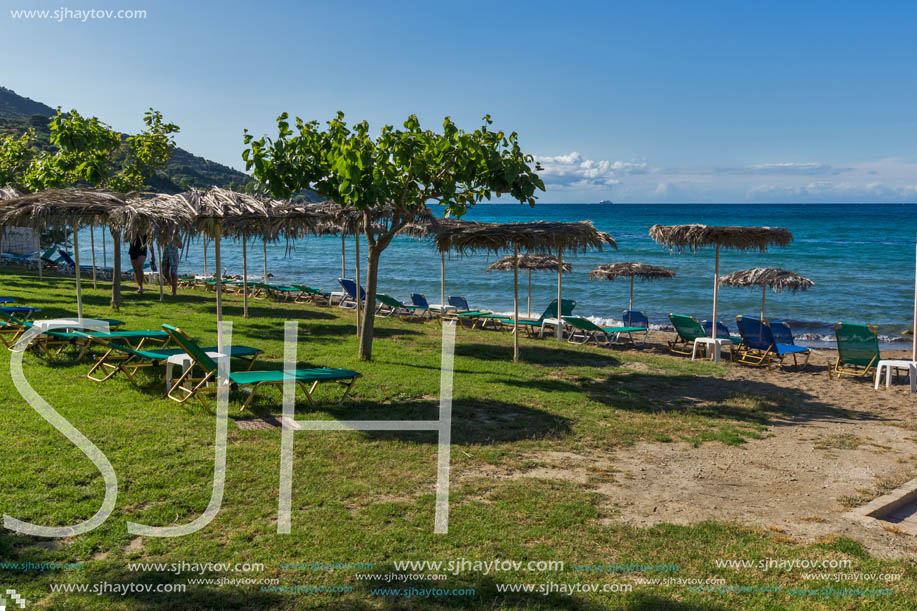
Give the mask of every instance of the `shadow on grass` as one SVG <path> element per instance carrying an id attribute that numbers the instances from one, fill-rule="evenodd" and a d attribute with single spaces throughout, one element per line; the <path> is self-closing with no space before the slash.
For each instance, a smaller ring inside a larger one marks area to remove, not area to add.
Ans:
<path id="1" fill-rule="evenodd" d="M 563 438 L 571 434 L 572 420 L 521 404 L 495 400 L 486 400 L 474 398 L 455 398 L 452 404 L 452 443 L 460 445 L 486 445 L 537 439 Z M 403 403 L 381 404 L 374 402 L 349 402 L 342 406 L 332 405 L 321 405 L 309 411 L 327 414 L 338 420 L 407 420 L 414 421 L 429 420 L 434 421 L 439 418 L 439 404 L 436 400 Z M 436 444 L 438 440 L 435 432 L 389 431 L 367 431 L 361 433 L 371 440 L 396 441 L 427 444 Z M 260 417 L 267 417 L 277 413 L 277 403 L 275 402 L 266 410 L 257 405 L 252 411 Z"/>
<path id="2" fill-rule="evenodd" d="M 620 361 L 612 354 L 604 354 L 560 347 L 553 347 L 546 345 L 534 345 L 527 342 L 520 345 L 520 354 L 521 360 L 528 364 L 534 364 L 553 367 L 570 366 L 603 367 L 614 367 L 619 365 Z M 482 360 L 512 362 L 513 356 L 513 349 L 512 345 L 507 346 L 488 344 L 457 342 L 455 348 L 455 356 Z"/>
<path id="3" fill-rule="evenodd" d="M 502 384 L 548 392 L 582 392 L 591 400 L 620 410 L 648 413 L 681 413 L 765 425 L 791 425 L 811 421 L 885 420 L 882 416 L 867 411 L 834 407 L 805 391 L 761 381 L 692 375 L 670 375 L 624 372 L 611 374 L 601 381 L 586 379 L 570 380 L 541 378 L 533 380 L 503 379 Z M 755 399 L 754 407 L 742 407 L 741 400 L 748 397 Z"/>

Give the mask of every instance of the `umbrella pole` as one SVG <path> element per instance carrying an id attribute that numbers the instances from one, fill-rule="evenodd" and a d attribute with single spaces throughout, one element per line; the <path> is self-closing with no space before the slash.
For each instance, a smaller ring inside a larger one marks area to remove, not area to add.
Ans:
<path id="1" fill-rule="evenodd" d="M 631 275 L 630 290 L 629 307 L 629 311 L 633 311 L 633 302 L 634 280 L 634 275 Z"/>
<path id="2" fill-rule="evenodd" d="M 719 258 L 720 247 L 718 243 L 716 247 L 715 264 L 715 275 L 714 290 L 713 309 L 711 333 L 713 334 L 709 337 L 716 338 L 717 336 L 717 310 L 718 288 L 718 280 Z"/>
<path id="3" fill-rule="evenodd" d="M 341 266 L 342 272 L 341 277 L 346 279 L 346 259 L 345 232 L 342 231 L 341 238 Z"/>
<path id="4" fill-rule="evenodd" d="M 441 308 L 440 313 L 443 314 L 445 313 L 445 307 L 446 303 L 445 298 L 445 252 L 441 252 L 441 295 L 440 304 Z"/>
<path id="5" fill-rule="evenodd" d="M 248 307 L 248 299 L 247 276 L 247 239 L 243 237 L 242 242 L 243 266 L 243 318 L 249 318 Z M 266 282 L 266 276 L 265 278 L 265 284 Z"/>
<path id="6" fill-rule="evenodd" d="M 528 288 L 527 311 L 527 318 L 531 318 L 531 301 L 532 279 L 532 271 L 530 268 L 528 271 Z"/>
<path id="7" fill-rule="evenodd" d="M 360 255 L 359 251 L 360 243 L 360 234 L 358 230 L 355 235 L 356 239 L 355 244 L 355 258 L 356 262 L 355 266 L 356 280 L 356 287 L 355 291 L 356 295 L 356 315 L 357 319 L 356 326 L 356 333 L 358 338 L 361 337 L 361 317 L 360 319 L 362 293 L 360 283 Z"/>
<path id="8" fill-rule="evenodd" d="M 97 289 L 97 284 L 96 265 L 94 245 L 94 226 L 90 226 L 91 252 L 92 274 L 93 290 Z"/>
<path id="9" fill-rule="evenodd" d="M 38 269 L 38 276 L 39 280 L 43 280 L 43 262 L 42 258 L 43 254 L 41 240 L 41 233 L 39 230 L 38 235 L 38 248 L 39 254 L 37 259 Z"/>
<path id="10" fill-rule="evenodd" d="M 107 253 L 104 227 L 101 235 L 102 243 L 103 264 L 103 268 L 107 268 Z"/>
<path id="11" fill-rule="evenodd" d="M 514 243 L 514 309 L 513 338 L 514 362 L 519 362 L 519 336 L 518 321 L 519 317 L 518 296 L 518 246 Z"/>
<path id="12" fill-rule="evenodd" d="M 73 229 L 73 243 L 74 251 L 75 273 L 75 281 L 77 301 L 78 322 L 82 325 L 83 317 L 81 292 L 80 271 L 79 256 L 78 233 L 78 225 L 74 222 Z"/>
<path id="13" fill-rule="evenodd" d="M 556 339 L 560 340 L 563 338 L 562 315 L 562 273 L 563 261 L 562 250 L 559 250 L 558 255 L 558 279 L 557 302 L 557 309 L 556 313 L 557 319 L 557 323 L 555 329 L 555 335 Z"/>
<path id="14" fill-rule="evenodd" d="M 207 253 L 206 236 L 202 237 L 203 257 L 203 275 L 206 280 L 207 273 Z"/>
<path id="15" fill-rule="evenodd" d="M 266 239 L 263 242 L 263 250 L 264 270 L 263 277 L 264 277 L 263 281 L 266 285 L 268 282 L 268 271 L 267 260 Z"/>
<path id="16" fill-rule="evenodd" d="M 766 287 L 762 285 L 762 290 L 761 313 L 761 322 L 765 322 L 765 307 Z"/>

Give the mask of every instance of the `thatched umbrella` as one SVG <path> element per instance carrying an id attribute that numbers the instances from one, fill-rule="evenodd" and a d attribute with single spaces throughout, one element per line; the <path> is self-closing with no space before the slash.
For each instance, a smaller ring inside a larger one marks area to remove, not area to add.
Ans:
<path id="1" fill-rule="evenodd" d="M 804 291 L 815 284 L 812 281 L 796 273 L 776 268 L 766 268 L 756 267 L 731 273 L 719 279 L 719 284 L 723 286 L 744 287 L 758 287 L 762 288 L 761 311 L 761 321 L 765 321 L 765 305 L 766 289 L 769 288 L 776 292 L 786 290 L 794 293 L 800 290 Z"/>
<path id="2" fill-rule="evenodd" d="M 22 193 L 10 186 L 0 186 L 0 201 L 3 201 L 21 197 Z M 0 253 L 3 253 L 2 246 L 3 230 L 0 230 Z M 39 259 L 40 262 L 40 256 Z"/>
<path id="3" fill-rule="evenodd" d="M 528 270 L 528 287 L 527 316 L 531 318 L 531 305 L 532 271 L 558 271 L 559 260 L 555 255 L 535 254 L 530 254 L 526 253 L 519 256 L 516 262 L 512 256 L 507 256 L 502 258 L 488 267 L 485 271 L 488 273 L 492 271 L 514 271 L 517 262 L 519 269 Z M 568 273 L 572 272 L 572 266 L 567 262 L 563 262 L 561 269 L 563 273 Z"/>
<path id="4" fill-rule="evenodd" d="M 603 279 L 612 281 L 620 277 L 630 277 L 630 285 L 629 310 L 633 310 L 634 277 L 638 277 L 643 280 L 655 280 L 675 277 L 675 272 L 664 267 L 634 262 L 618 262 L 611 264 L 602 264 L 593 269 L 589 275 L 589 279 Z"/>
<path id="5" fill-rule="evenodd" d="M 8 200 L 0 208 L 0 228 L 15 226 L 28 226 L 40 231 L 51 226 L 71 227 L 73 232 L 73 239 L 78 320 L 82 321 L 82 304 L 79 256 L 78 231 L 81 224 L 96 225 L 112 225 L 112 219 L 132 199 L 137 197 L 137 193 L 119 193 L 102 189 L 77 187 L 61 189 L 50 189 Z"/>
<path id="6" fill-rule="evenodd" d="M 518 332 L 518 254 L 520 249 L 530 252 L 543 253 L 570 251 L 584 251 L 590 248 L 601 250 L 605 245 L 617 248 L 614 240 L 609 234 L 599 231 L 588 221 L 561 223 L 538 221 L 540 222 L 498 224 L 471 222 L 457 222 L 441 228 L 435 236 L 438 250 L 443 253 L 454 249 L 461 254 L 477 251 L 487 251 L 496 253 L 507 248 L 513 248 L 514 269 L 514 361 L 519 361 Z M 562 312 L 561 288 L 558 284 L 558 319 Z M 559 257 L 558 275 L 560 276 L 563 262 Z M 557 329 L 562 328 L 562 322 L 558 320 Z"/>
<path id="7" fill-rule="evenodd" d="M 244 246 L 247 239 L 288 231 L 297 234 L 306 231 L 313 218 L 303 210 L 287 208 L 285 203 L 259 196 L 213 187 L 205 192 L 196 189 L 176 195 L 162 195 L 149 199 L 132 201 L 119 212 L 116 221 L 123 226 L 128 236 L 149 235 L 163 241 L 177 240 L 183 233 L 196 232 L 214 239 L 215 252 L 217 321 L 222 321 L 222 292 L 220 250 L 221 236 L 228 235 L 241 238 Z M 243 269 L 244 310 L 247 310 L 247 280 Z"/>
<path id="8" fill-rule="evenodd" d="M 424 218 L 408 224 L 399 231 L 399 234 L 420 239 L 435 237 L 437 233 L 447 227 L 456 227 L 469 222 L 451 217 L 443 218 L 435 218 L 430 214 Z M 446 252 L 441 252 L 441 282 L 440 303 L 441 311 L 445 311 L 446 302 L 445 291 L 445 268 Z"/>
<path id="9" fill-rule="evenodd" d="M 658 243 L 671 249 L 696 251 L 708 246 L 716 246 L 712 326 L 712 336 L 716 337 L 717 311 L 717 302 L 719 282 L 719 255 L 721 247 L 743 251 L 756 250 L 764 253 L 769 246 L 787 246 L 792 240 L 792 235 L 787 229 L 783 228 L 736 226 L 709 226 L 698 224 L 669 226 L 653 225 L 649 231 L 650 237 Z"/>

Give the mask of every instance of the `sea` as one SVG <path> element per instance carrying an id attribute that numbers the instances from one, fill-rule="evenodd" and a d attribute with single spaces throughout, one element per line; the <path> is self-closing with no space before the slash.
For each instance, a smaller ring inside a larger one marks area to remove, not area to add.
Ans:
<path id="1" fill-rule="evenodd" d="M 911 339 L 902 333 L 913 326 L 915 243 L 917 236 L 917 204 L 538 204 L 533 207 L 515 204 L 479 204 L 463 218 L 482 222 L 571 221 L 589 220 L 616 239 L 618 249 L 563 254 L 574 269 L 563 278 L 563 296 L 576 301 L 575 313 L 605 324 L 616 324 L 628 304 L 629 278 L 610 281 L 589 279 L 589 270 L 602 263 L 633 261 L 664 266 L 677 273 L 673 279 L 634 282 L 634 308 L 646 312 L 653 328 L 670 329 L 668 313 L 691 314 L 700 320 L 711 318 L 714 277 L 714 249 L 708 248 L 695 253 L 671 251 L 655 243 L 647 233 L 653 224 L 739 225 L 785 227 L 794 235 L 791 245 L 762 253 L 721 250 L 720 275 L 752 267 L 775 267 L 793 271 L 814 281 L 814 287 L 795 293 L 766 291 L 766 318 L 789 323 L 799 344 L 816 347 L 833 345 L 833 325 L 839 321 L 875 324 L 885 348 L 907 348 Z M 274 283 L 300 283 L 336 291 L 341 273 L 341 239 L 333 236 L 267 244 L 267 267 Z M 430 241 L 398 236 L 382 255 L 378 290 L 409 303 L 411 292 L 424 293 L 431 304 L 440 301 L 440 258 Z M 508 312 L 512 311 L 512 272 L 484 272 L 487 267 L 505 253 L 462 255 L 453 253 L 446 258 L 446 295 L 464 295 L 471 308 Z M 761 288 L 720 288 L 718 316 L 735 333 L 735 315 L 760 316 Z M 557 294 L 557 273 L 537 271 L 532 273 L 532 313 L 537 317 Z M 197 238 L 182 256 L 179 273 L 204 273 L 204 243 Z M 223 240 L 222 264 L 228 274 L 242 274 L 242 244 Z M 249 277 L 261 276 L 264 268 L 263 246 L 259 241 L 247 244 Z M 345 240 L 346 276 L 355 275 L 355 237 Z M 520 271 L 520 308 L 527 310 L 528 274 Z M 89 263 L 89 234 L 84 228 L 80 237 L 81 263 Z M 213 273 L 213 243 L 208 246 L 207 273 Z M 95 231 L 97 264 L 101 265 L 100 231 Z M 366 271 L 366 244 L 361 245 L 361 275 Z M 108 265 L 111 257 L 111 241 L 108 235 Z M 128 268 L 125 243 L 123 268 Z"/>

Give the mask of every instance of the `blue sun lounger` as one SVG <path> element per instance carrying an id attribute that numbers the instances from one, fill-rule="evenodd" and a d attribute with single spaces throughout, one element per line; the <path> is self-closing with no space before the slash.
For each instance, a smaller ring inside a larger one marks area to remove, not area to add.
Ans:
<path id="1" fill-rule="evenodd" d="M 735 362 L 756 366 L 763 365 L 769 367 L 774 360 L 782 362 L 786 356 L 791 355 L 794 361 L 794 367 L 798 367 L 798 356 L 805 355 L 804 367 L 806 366 L 810 352 L 808 348 L 788 344 L 778 343 L 774 336 L 770 325 L 755 317 L 736 316 L 738 328 L 742 338 L 742 343 L 737 351 L 738 357 Z"/>

